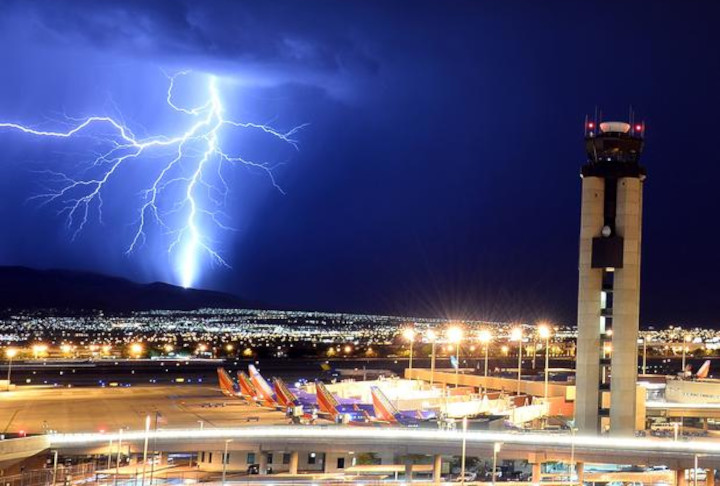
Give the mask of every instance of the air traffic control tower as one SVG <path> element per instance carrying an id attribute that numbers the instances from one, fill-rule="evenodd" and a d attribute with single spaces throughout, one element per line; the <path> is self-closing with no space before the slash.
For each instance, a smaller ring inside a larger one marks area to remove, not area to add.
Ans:
<path id="1" fill-rule="evenodd" d="M 579 266 L 578 323 L 578 344 L 576 350 L 576 383 L 575 424 L 581 433 L 593 434 L 608 428 L 612 436 L 632 436 L 636 428 L 637 343 L 639 324 L 642 194 L 646 170 L 638 163 L 643 148 L 644 124 L 587 121 L 585 129 L 587 162 L 582 168 L 582 197 Z"/>

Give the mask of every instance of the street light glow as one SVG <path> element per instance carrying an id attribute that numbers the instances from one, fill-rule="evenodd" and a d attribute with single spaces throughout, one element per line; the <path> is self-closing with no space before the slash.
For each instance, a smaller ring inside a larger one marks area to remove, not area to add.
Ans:
<path id="1" fill-rule="evenodd" d="M 402 333 L 403 337 L 408 341 L 414 341 L 415 336 L 415 332 L 413 328 L 405 328 Z"/>
<path id="2" fill-rule="evenodd" d="M 543 339 L 549 339 L 551 336 L 551 330 L 549 325 L 543 323 L 539 325 L 538 330 L 538 335 Z"/>
<path id="3" fill-rule="evenodd" d="M 484 344 L 488 344 L 492 339 L 492 335 L 490 331 L 486 329 L 484 329 L 479 332 L 479 341 Z"/>
<path id="4" fill-rule="evenodd" d="M 12 359 L 18 354 L 18 350 L 15 348 L 9 348 L 5 350 L 5 354 L 8 359 Z"/>
<path id="5" fill-rule="evenodd" d="M 133 343 L 130 347 L 130 349 L 131 353 L 137 357 L 138 357 L 142 354 L 143 350 L 143 345 L 139 343 Z"/>
<path id="6" fill-rule="evenodd" d="M 511 334 L 510 336 L 512 341 L 521 341 L 523 338 L 523 333 L 521 328 L 520 327 L 516 327 L 511 330 Z"/>
<path id="7" fill-rule="evenodd" d="M 39 353 L 47 351 L 47 345 L 43 344 L 35 344 L 37 345 L 33 345 L 33 351 Z"/>
<path id="8" fill-rule="evenodd" d="M 462 340 L 463 336 L 463 332 L 461 328 L 457 326 L 450 327 L 447 332 L 448 340 L 454 343 L 458 343 Z"/>

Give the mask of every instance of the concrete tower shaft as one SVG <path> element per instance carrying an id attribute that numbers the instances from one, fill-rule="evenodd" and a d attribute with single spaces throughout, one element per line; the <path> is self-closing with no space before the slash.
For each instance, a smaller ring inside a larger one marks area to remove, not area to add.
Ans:
<path id="1" fill-rule="evenodd" d="M 600 391 L 601 375 L 600 370 L 601 346 L 601 337 L 604 333 L 604 327 L 601 316 L 602 274 L 591 267 L 593 238 L 600 237 L 603 223 L 604 179 L 597 177 L 585 177 L 582 181 L 582 199 L 579 262 L 578 319 L 578 333 L 576 353 L 576 384 L 575 425 L 580 431 L 594 433 L 598 431 L 599 423 Z"/>
<path id="2" fill-rule="evenodd" d="M 578 318 L 578 339 L 576 369 L 576 426 L 585 433 L 595 433 L 608 424 L 612 435 L 632 435 L 636 427 L 637 344 L 639 321 L 639 295 L 642 189 L 646 170 L 638 164 L 642 150 L 644 126 L 618 122 L 606 122 L 597 127 L 591 122 L 587 124 L 586 145 L 588 160 L 582 169 L 582 201 L 579 264 Z"/>

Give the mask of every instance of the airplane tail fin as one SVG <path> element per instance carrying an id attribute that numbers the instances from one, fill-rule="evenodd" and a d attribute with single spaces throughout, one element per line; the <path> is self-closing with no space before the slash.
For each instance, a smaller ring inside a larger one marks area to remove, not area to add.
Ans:
<path id="1" fill-rule="evenodd" d="M 272 396 L 273 392 L 272 388 L 264 378 L 259 372 L 254 365 L 250 364 L 248 367 L 249 375 L 255 387 L 261 395 L 266 396 Z"/>
<path id="2" fill-rule="evenodd" d="M 338 415 L 338 411 L 339 403 L 335 397 L 329 391 L 321 381 L 316 381 L 316 387 L 317 403 L 320 411 L 330 414 L 333 418 Z"/>
<path id="3" fill-rule="evenodd" d="M 242 371 L 238 371 L 238 382 L 241 394 L 245 398 L 252 401 L 256 400 L 258 395 L 253 384 L 248 376 Z"/>
<path id="4" fill-rule="evenodd" d="M 374 386 L 371 389 L 372 400 L 375 411 L 375 416 L 380 419 L 390 422 L 397 422 L 397 417 L 399 412 L 382 391 L 378 387 Z"/>
<path id="5" fill-rule="evenodd" d="M 264 405 L 271 407 L 278 405 L 275 400 L 273 390 L 267 382 L 258 371 L 255 366 L 251 364 L 248 367 L 250 378 L 254 386 L 259 398 L 263 401 Z"/>
<path id="6" fill-rule="evenodd" d="M 274 389 L 276 398 L 279 404 L 285 407 L 294 406 L 298 404 L 299 402 L 297 398 L 293 392 L 289 389 L 282 379 L 276 377 L 273 380 Z"/>
<path id="7" fill-rule="evenodd" d="M 708 378 L 711 362 L 710 360 L 706 360 L 700 368 L 696 374 L 697 379 L 698 378 Z"/>
<path id="8" fill-rule="evenodd" d="M 227 371 L 222 367 L 217 368 L 218 380 L 220 388 L 223 394 L 227 396 L 234 397 L 236 396 L 235 385 L 232 379 Z"/>

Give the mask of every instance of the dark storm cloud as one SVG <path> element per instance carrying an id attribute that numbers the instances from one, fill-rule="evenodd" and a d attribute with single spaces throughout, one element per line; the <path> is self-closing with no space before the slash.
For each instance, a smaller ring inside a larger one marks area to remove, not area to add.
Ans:
<path id="1" fill-rule="evenodd" d="M 379 70 L 381 61 L 371 51 L 375 49 L 367 34 L 348 27 L 352 24 L 358 25 L 355 11 L 339 2 L 305 2 L 288 16 L 287 7 L 273 2 L 245 2 L 225 1 L 215 2 L 149 1 L 136 0 L 100 2 L 86 0 L 76 1 L 14 2 L 4 15 L 8 27 L 22 23 L 27 27 L 27 16 L 34 18 L 32 34 L 38 42 L 48 42 L 61 46 L 83 46 L 103 52 L 191 65 L 195 68 L 206 68 L 253 73 L 258 80 L 266 83 L 303 82 L 322 84 L 338 84 L 332 79 L 339 76 L 348 84 L 355 76 L 372 76 Z M 320 7 L 328 7 L 324 14 Z"/>

